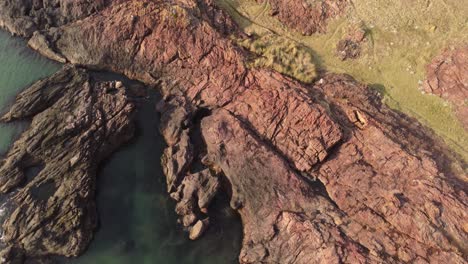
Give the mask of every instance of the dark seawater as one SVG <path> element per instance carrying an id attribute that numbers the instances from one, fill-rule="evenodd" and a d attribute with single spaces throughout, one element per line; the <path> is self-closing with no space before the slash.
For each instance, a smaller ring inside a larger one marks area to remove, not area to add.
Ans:
<path id="1" fill-rule="evenodd" d="M 97 204 L 99 219 L 99 227 L 89 248 L 84 255 L 76 259 L 57 259 L 61 263 L 86 264 L 124 264 L 128 263 L 143 264 L 186 264 L 237 263 L 242 237 L 242 229 L 239 216 L 228 207 L 227 197 L 218 197 L 210 209 L 210 219 L 212 224 L 205 235 L 197 241 L 189 241 L 188 236 L 176 222 L 175 205 L 166 192 L 165 181 L 160 162 L 164 147 L 164 142 L 158 130 L 159 118 L 154 109 L 158 98 L 157 92 L 150 92 L 149 98 L 139 100 L 139 110 L 137 116 L 137 136 L 108 159 L 102 166 L 98 174 Z M 51 74 L 58 69 L 58 65 L 36 55 L 25 47 L 25 43 L 0 31 L 0 94 L 0 109 L 9 103 L 20 90 L 35 80 Z M 21 128 L 13 125 L 6 126 L 0 125 L 0 151 L 4 151 Z M 116 74 L 104 76 L 97 74 L 103 78 L 115 78 Z"/>
<path id="2" fill-rule="evenodd" d="M 219 211 L 212 218 L 214 225 L 209 229 L 207 234 L 197 241 L 190 241 L 180 226 L 176 223 L 175 204 L 166 193 L 165 180 L 160 162 L 165 145 L 158 130 L 159 120 L 156 115 L 155 110 L 156 94 L 152 92 L 150 97 L 142 102 L 137 116 L 138 132 L 136 139 L 114 155 L 103 167 L 99 174 L 98 183 L 97 203 L 100 219 L 100 229 L 96 234 L 95 239 L 86 254 L 72 263 L 106 263 L 110 264 L 139 263 L 145 264 L 158 263 L 207 263 L 236 263 L 240 248 L 242 231 L 237 215 L 219 198 L 212 211 Z"/>

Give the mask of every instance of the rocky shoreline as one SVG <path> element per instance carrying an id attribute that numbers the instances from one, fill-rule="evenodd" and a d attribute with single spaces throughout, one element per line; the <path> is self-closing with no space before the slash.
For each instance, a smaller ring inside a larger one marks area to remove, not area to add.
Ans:
<path id="1" fill-rule="evenodd" d="M 31 47 L 49 58 L 88 68 L 114 71 L 161 89 L 163 99 L 158 108 L 162 115 L 160 130 L 168 146 L 162 159 L 170 195 L 177 201 L 176 211 L 193 239 L 201 235 L 209 223 L 207 207 L 218 192 L 230 193 L 232 207 L 240 213 L 244 230 L 243 246 L 239 258 L 239 263 L 465 263 L 468 245 L 466 164 L 455 156 L 430 130 L 414 120 L 383 105 L 379 94 L 346 75 L 322 73 L 314 84 L 306 85 L 271 70 L 246 67 L 249 52 L 237 46 L 230 37 L 246 38 L 231 19 L 210 0 L 150 1 L 18 1 L 1 0 L 0 5 L 0 26 L 29 39 Z M 13 146 L 0 170 L 0 188 L 4 193 L 17 188 L 14 198 L 19 207 L 4 224 L 8 250 L 2 253 L 7 264 L 20 255 L 27 259 L 50 255 L 78 256 L 91 240 L 95 219 L 93 182 L 96 167 L 102 159 L 131 137 L 133 104 L 129 101 L 121 84 L 116 82 L 93 82 L 84 70 L 67 65 L 61 72 L 34 85 L 21 94 L 4 120 L 8 121 L 34 116 L 32 125 Z M 23 169 L 44 164 L 40 173 L 24 186 L 19 186 L 24 180 Z M 43 183 L 49 196 L 34 200 L 34 194 Z M 270 1 L 280 8 L 289 1 Z M 317 31 L 307 29 L 307 34 Z"/>
<path id="2" fill-rule="evenodd" d="M 2 118 L 3 122 L 32 118 L 31 125 L 13 145 L 0 166 L 1 193 L 12 193 L 8 202 L 12 210 L 3 225 L 3 234 L 2 241 L 7 246 L 3 252 L 6 263 L 16 262 L 21 263 L 24 257 L 38 259 L 51 255 L 77 256 L 85 250 L 91 240 L 96 224 L 96 212 L 94 196 L 96 171 L 99 163 L 118 147 L 132 137 L 134 128 L 131 120 L 135 106 L 129 99 L 121 82 L 102 82 L 93 80 L 85 70 L 67 66 L 51 77 L 36 83 L 19 95 L 16 102 Z"/>

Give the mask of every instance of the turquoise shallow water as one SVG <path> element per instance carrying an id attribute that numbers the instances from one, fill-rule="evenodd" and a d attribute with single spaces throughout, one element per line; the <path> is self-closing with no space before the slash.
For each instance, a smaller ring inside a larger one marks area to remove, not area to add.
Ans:
<path id="1" fill-rule="evenodd" d="M 84 255 L 76 259 L 56 259 L 60 263 L 87 264 L 125 264 L 129 263 L 148 264 L 201 264 L 236 263 L 241 243 L 242 230 L 239 217 L 227 206 L 226 197 L 218 197 L 210 211 L 215 213 L 211 216 L 212 225 L 199 241 L 190 241 L 177 223 L 174 211 L 175 204 L 168 196 L 165 189 L 165 181 L 160 163 L 160 158 L 164 148 L 164 143 L 157 129 L 159 120 L 154 110 L 157 94 L 152 92 L 150 98 L 141 100 L 139 112 L 137 116 L 138 136 L 121 149 L 105 162 L 99 172 L 98 177 L 97 203 L 99 218 L 99 228 L 92 243 Z M 24 42 L 0 31 L 0 109 L 4 110 L 18 92 L 29 84 L 58 70 L 60 66 L 39 56 L 27 48 Z M 13 139 L 25 125 L 18 124 L 0 125 L 0 153 L 5 152 Z"/>
<path id="2" fill-rule="evenodd" d="M 59 69 L 60 65 L 44 58 L 27 48 L 25 41 L 21 39 L 12 37 L 4 31 L 0 31 L 0 113 L 4 113 L 6 106 L 12 101 L 19 91 L 23 89 L 29 84 L 37 80 L 53 73 Z M 14 136 L 20 131 L 23 126 L 16 124 L 7 124 L 9 125 L 0 124 L 0 154 L 6 151 Z"/>

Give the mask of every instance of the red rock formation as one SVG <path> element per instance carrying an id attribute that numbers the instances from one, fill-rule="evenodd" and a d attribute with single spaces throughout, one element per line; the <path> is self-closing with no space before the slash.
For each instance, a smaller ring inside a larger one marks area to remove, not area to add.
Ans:
<path id="1" fill-rule="evenodd" d="M 272 71 L 246 68 L 246 54 L 228 38 L 228 33 L 240 34 L 228 16 L 217 8 L 211 0 L 179 0 L 175 1 L 128 1 L 114 4 L 95 15 L 63 26 L 56 30 L 42 33 L 50 40 L 50 49 L 72 63 L 119 72 L 153 85 L 159 83 L 164 99 L 159 108 L 162 113 L 162 133 L 168 145 L 163 160 L 169 191 L 178 202 L 177 210 L 185 224 L 199 235 L 192 225 L 206 216 L 206 206 L 220 187 L 219 182 L 227 180 L 229 188 L 222 191 L 232 192 L 231 206 L 240 211 L 244 228 L 244 238 L 240 262 L 325 263 L 398 263 L 402 262 L 437 263 L 443 261 L 463 264 L 467 248 L 466 211 L 466 177 L 459 162 L 446 150 L 446 146 L 415 120 L 385 107 L 377 94 L 347 76 L 329 74 L 314 85 L 306 86 Z M 199 174 L 190 172 L 194 164 L 205 164 Z"/>
<path id="2" fill-rule="evenodd" d="M 268 2 L 271 7 L 271 15 L 277 16 L 280 21 L 290 28 L 300 32 L 304 35 L 310 35 L 316 33 L 316 32 L 321 33 L 325 32 L 328 20 L 337 16 L 342 13 L 348 4 L 348 0 L 321 0 L 317 1 L 299 0 L 257 0 L 260 2 Z"/>
<path id="3" fill-rule="evenodd" d="M 459 119 L 462 123 L 465 129 L 468 130 L 468 58 L 468 45 L 460 47 L 453 50 L 449 50 L 436 57 L 426 68 L 427 79 L 424 83 L 423 88 L 425 92 L 434 94 L 441 97 L 450 102 L 453 106 Z"/>
<path id="4" fill-rule="evenodd" d="M 247 123 L 265 140 L 274 144 L 278 151 L 294 164 L 299 171 L 309 171 L 318 162 L 323 161 L 328 154 L 328 150 L 334 146 L 341 138 L 341 132 L 338 125 L 332 120 L 323 106 L 308 95 L 307 89 L 297 83 L 285 78 L 278 73 L 261 70 L 253 70 L 246 78 L 245 82 L 248 89 L 238 95 L 232 103 L 225 107 L 240 119 Z"/>
<path id="5" fill-rule="evenodd" d="M 368 261 L 378 264 L 378 257 L 369 256 L 368 251 L 343 233 L 340 227 L 345 217 L 333 203 L 322 195 L 321 191 L 303 179 L 272 147 L 268 142 L 263 142 L 255 132 L 251 131 L 251 127 L 241 121 L 225 110 L 218 110 L 202 121 L 202 133 L 207 145 L 208 159 L 212 164 L 216 164 L 222 170 L 232 186 L 231 206 L 238 209 L 243 221 L 244 233 L 243 246 L 240 258 L 240 263 L 320 263 L 324 261 L 328 263 L 354 263 Z"/>
<path id="6" fill-rule="evenodd" d="M 445 261 L 452 263 L 463 263 L 463 259 L 459 254 L 466 254 L 468 237 L 462 219 L 466 219 L 467 179 L 461 168 L 453 168 L 440 145 L 420 124 L 404 115 L 392 111 L 380 103 L 380 99 L 365 86 L 358 84 L 350 78 L 330 75 L 326 77 L 315 87 L 324 93 L 334 116 L 339 120 L 346 138 L 330 157 L 317 170 L 320 180 L 324 183 L 331 198 L 343 212 L 361 226 L 351 225 L 344 229 L 346 233 L 364 245 L 373 252 L 381 252 L 401 262 L 426 261 L 438 263 Z"/>

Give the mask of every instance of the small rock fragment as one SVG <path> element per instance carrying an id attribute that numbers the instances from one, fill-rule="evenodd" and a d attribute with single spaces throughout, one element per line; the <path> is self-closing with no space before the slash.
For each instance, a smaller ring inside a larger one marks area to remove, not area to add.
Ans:
<path id="1" fill-rule="evenodd" d="M 123 83 L 121 81 L 117 81 L 116 83 L 115 81 L 115 88 L 119 89 L 123 87 Z"/>
<path id="2" fill-rule="evenodd" d="M 70 167 L 72 167 L 78 162 L 79 158 L 79 154 L 78 154 L 74 156 L 70 159 Z"/>
<path id="3" fill-rule="evenodd" d="M 363 114 L 358 110 L 356 110 L 354 111 L 358 122 L 363 126 L 366 126 L 367 125 L 367 121 Z"/>
<path id="4" fill-rule="evenodd" d="M 208 218 L 203 220 L 198 220 L 196 224 L 190 229 L 189 237 L 191 240 L 195 240 L 201 237 L 206 230 L 208 226 L 209 222 L 209 220 Z"/>

